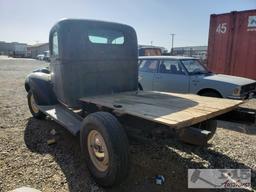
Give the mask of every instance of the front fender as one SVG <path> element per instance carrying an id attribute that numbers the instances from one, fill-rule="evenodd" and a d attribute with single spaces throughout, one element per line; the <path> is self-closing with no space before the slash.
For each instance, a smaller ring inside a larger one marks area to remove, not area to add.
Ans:
<path id="1" fill-rule="evenodd" d="M 50 74 L 48 74 L 40 72 L 34 72 L 27 76 L 25 80 L 25 88 L 27 92 L 30 91 L 32 91 L 36 101 L 38 105 L 53 105 L 58 103 L 57 99 L 54 93 L 52 85 L 50 79 Z"/>

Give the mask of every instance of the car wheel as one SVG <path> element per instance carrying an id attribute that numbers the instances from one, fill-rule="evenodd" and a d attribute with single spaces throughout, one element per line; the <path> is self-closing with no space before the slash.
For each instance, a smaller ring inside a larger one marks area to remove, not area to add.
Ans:
<path id="1" fill-rule="evenodd" d="M 96 112 L 91 114 L 90 114 L 84 119 L 80 134 L 80 141 L 82 153 L 84 156 L 89 170 L 91 174 L 97 183 L 105 187 L 109 187 L 119 183 L 127 176 L 128 172 L 128 140 L 125 132 L 123 128 L 118 121 L 112 114 L 105 112 Z"/>
<path id="2" fill-rule="evenodd" d="M 208 92 L 204 92 L 198 95 L 202 96 L 211 97 L 222 98 L 222 97 L 218 92 L 214 91 L 206 91 Z"/>
<path id="3" fill-rule="evenodd" d="M 34 93 L 33 95 L 32 90 L 29 90 L 27 97 L 28 103 L 28 104 L 30 111 L 34 118 L 39 119 L 43 119 L 47 116 L 42 112 L 40 111 L 34 97 Z"/>

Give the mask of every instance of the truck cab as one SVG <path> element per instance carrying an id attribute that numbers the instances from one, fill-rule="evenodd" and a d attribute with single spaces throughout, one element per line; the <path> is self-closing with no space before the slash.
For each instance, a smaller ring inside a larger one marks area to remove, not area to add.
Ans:
<path id="1" fill-rule="evenodd" d="M 53 89 L 58 101 L 70 107 L 79 107 L 79 103 L 78 99 L 82 97 L 103 94 L 107 94 L 136 90 L 138 82 L 137 79 L 138 75 L 137 68 L 137 38 L 134 29 L 126 25 L 118 24 L 108 22 L 85 20 L 67 19 L 59 22 L 51 29 L 49 38 L 51 59 L 50 67 L 51 75 L 51 80 L 53 85 Z"/>

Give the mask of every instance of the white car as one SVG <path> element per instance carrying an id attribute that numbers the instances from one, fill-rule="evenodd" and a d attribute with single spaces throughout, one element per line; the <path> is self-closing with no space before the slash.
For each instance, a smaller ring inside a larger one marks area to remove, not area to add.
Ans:
<path id="1" fill-rule="evenodd" d="M 37 54 L 37 59 L 40 60 L 44 60 L 44 56 L 45 58 L 44 54 L 39 54 L 38 56 Z"/>
<path id="2" fill-rule="evenodd" d="M 255 80 L 239 77 L 228 75 L 219 74 L 215 74 L 209 71 L 205 66 L 201 64 L 199 60 L 192 57 L 170 56 L 147 56 L 143 57 L 139 57 L 139 88 L 145 90 L 152 90 L 169 92 L 186 93 L 191 93 L 200 95 L 204 96 L 221 97 L 233 99 L 245 99 L 253 96 L 253 94 L 256 90 L 256 82 Z"/>

